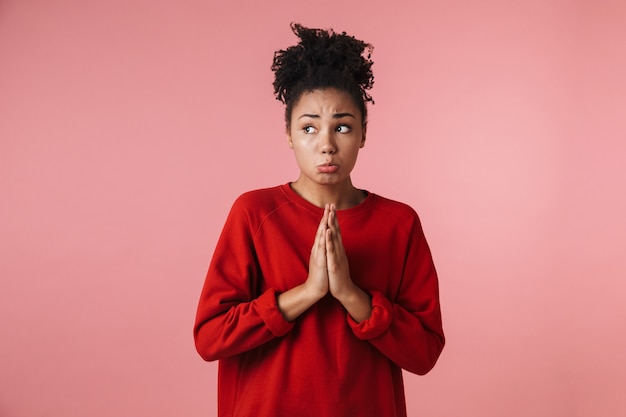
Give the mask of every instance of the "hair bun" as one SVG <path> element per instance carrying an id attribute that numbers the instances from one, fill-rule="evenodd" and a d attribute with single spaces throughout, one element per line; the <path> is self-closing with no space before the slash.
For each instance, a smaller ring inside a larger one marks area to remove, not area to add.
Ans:
<path id="1" fill-rule="evenodd" d="M 299 94 L 302 89 L 310 89 L 332 87 L 344 88 L 350 90 L 357 88 L 364 102 L 368 101 L 373 102 L 372 98 L 367 92 L 373 85 L 374 79 L 371 68 L 372 64 L 371 55 L 373 46 L 344 33 L 337 33 L 332 30 L 313 29 L 305 27 L 297 23 L 292 23 L 291 28 L 295 35 L 300 39 L 298 44 L 275 52 L 272 68 L 275 74 L 274 91 L 277 99 L 284 103 L 290 102 L 293 97 L 293 93 Z"/>

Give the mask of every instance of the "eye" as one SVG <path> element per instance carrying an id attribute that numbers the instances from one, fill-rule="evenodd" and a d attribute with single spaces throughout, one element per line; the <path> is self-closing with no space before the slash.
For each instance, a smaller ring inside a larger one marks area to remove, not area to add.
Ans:
<path id="1" fill-rule="evenodd" d="M 310 134 L 315 133 L 316 130 L 315 129 L 313 126 L 305 126 L 303 129 L 303 130 L 306 134 Z"/>
<path id="2" fill-rule="evenodd" d="M 351 127 L 347 125 L 338 125 L 335 130 L 340 133 L 348 133 L 351 131 Z"/>

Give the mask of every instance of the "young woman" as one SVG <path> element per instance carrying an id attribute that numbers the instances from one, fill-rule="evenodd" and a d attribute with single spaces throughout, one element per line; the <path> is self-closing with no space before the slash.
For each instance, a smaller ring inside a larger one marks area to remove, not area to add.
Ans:
<path id="1" fill-rule="evenodd" d="M 233 205 L 213 255 L 199 303 L 194 333 L 197 350 L 206 361 L 219 360 L 218 389 L 219 417 L 270 417 L 406 416 L 402 369 L 423 375 L 433 367 L 444 345 L 436 270 L 416 212 L 408 206 L 354 187 L 349 176 L 366 139 L 367 101 L 373 101 L 366 91 L 373 85 L 371 46 L 346 34 L 306 28 L 293 23 L 292 29 L 300 39 L 297 45 L 274 53 L 275 94 L 285 105 L 288 143 L 301 170 L 297 180 L 280 186 L 244 193 Z"/>

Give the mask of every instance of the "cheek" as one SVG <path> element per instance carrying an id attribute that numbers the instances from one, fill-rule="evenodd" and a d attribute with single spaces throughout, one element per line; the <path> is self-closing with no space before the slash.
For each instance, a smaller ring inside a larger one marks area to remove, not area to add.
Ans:
<path id="1" fill-rule="evenodd" d="M 307 153 L 312 152 L 312 150 L 315 146 L 314 142 L 311 138 L 307 137 L 295 136 L 292 141 L 293 149 L 301 153 Z"/>
<path id="2" fill-rule="evenodd" d="M 357 157 L 360 150 L 363 146 L 363 142 L 359 142 L 352 147 L 351 152 L 351 153 L 355 159 Z"/>
<path id="3" fill-rule="evenodd" d="M 303 161 L 307 159 L 310 153 L 303 144 L 297 141 L 293 142 L 292 143 L 292 150 L 294 151 L 295 159 L 299 161 Z"/>

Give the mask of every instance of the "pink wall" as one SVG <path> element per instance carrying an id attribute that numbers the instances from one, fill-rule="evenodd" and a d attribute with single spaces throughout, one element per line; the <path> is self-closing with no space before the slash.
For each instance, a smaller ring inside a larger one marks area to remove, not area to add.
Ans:
<path id="1" fill-rule="evenodd" d="M 290 1 L 140 1 L 4 0 L 0 2 L 0 332 L 0 417 L 215 416 L 216 364 L 204 364 L 194 351 L 191 332 L 196 303 L 210 256 L 230 204 L 241 191 L 295 180 L 297 169 L 283 134 L 282 109 L 272 96 L 270 64 L 274 50 L 294 43 L 288 22 L 345 30 L 374 44 L 376 83 L 367 144 L 354 174 L 355 185 L 410 203 L 420 212 L 439 268 L 448 344 L 435 371 L 424 377 L 407 375 L 406 388 L 411 416 L 450 417 L 563 417 L 614 416 L 626 414 L 625 258 L 626 110 L 626 8 L 622 0 L 425 2 L 322 1 L 305 5 Z"/>

